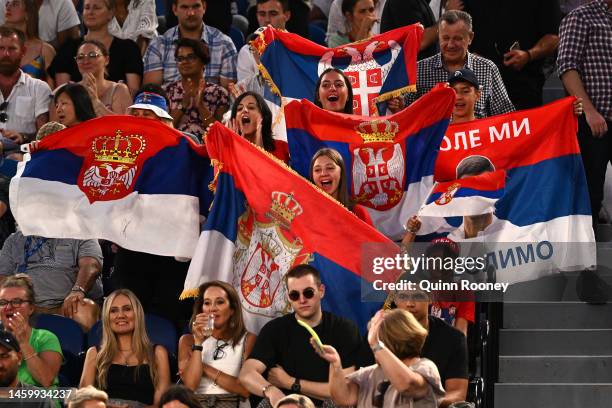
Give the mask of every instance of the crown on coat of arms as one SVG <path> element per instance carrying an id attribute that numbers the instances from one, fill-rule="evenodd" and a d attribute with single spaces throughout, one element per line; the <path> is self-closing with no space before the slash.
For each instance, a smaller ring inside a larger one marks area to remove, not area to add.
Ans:
<path id="1" fill-rule="evenodd" d="M 384 142 L 393 142 L 396 134 L 399 130 L 399 126 L 397 122 L 386 120 L 373 120 L 366 122 L 361 122 L 355 129 L 358 134 L 363 140 L 365 143 Z"/>
<path id="2" fill-rule="evenodd" d="M 92 143 L 92 150 L 96 161 L 121 163 L 126 164 L 133 164 L 136 160 L 139 154 L 145 150 L 146 142 L 141 135 L 129 135 L 123 136 L 118 129 L 115 136 L 104 136 L 96 137 Z"/>
<path id="3" fill-rule="evenodd" d="M 303 213 L 303 209 L 299 203 L 293 197 L 292 193 L 287 193 L 275 191 L 271 193 L 272 199 L 269 214 L 270 216 L 278 221 L 285 226 L 289 226 L 295 217 L 296 217 Z"/>

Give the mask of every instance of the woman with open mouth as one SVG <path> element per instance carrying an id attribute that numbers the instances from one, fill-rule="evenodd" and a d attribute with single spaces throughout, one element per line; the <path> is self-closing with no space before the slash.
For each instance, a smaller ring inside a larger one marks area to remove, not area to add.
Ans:
<path id="1" fill-rule="evenodd" d="M 286 163 L 289 159 L 288 149 L 286 144 L 280 144 L 277 140 L 273 139 L 272 130 L 272 114 L 265 102 L 262 96 L 252 91 L 248 91 L 243 93 L 237 97 L 232 107 L 230 119 L 229 128 L 239 135 L 265 150 Z"/>
<path id="2" fill-rule="evenodd" d="M 343 158 L 337 150 L 329 148 L 322 148 L 316 152 L 311 161 L 310 166 L 310 180 L 318 187 L 355 214 L 359 218 L 373 227 L 373 223 L 365 207 L 357 204 L 349 198 L 346 179 L 346 172 Z"/>
<path id="3" fill-rule="evenodd" d="M 353 92 L 351 84 L 349 80 L 346 76 L 340 69 L 331 67 L 326 69 L 320 76 L 317 83 L 315 93 L 315 104 L 325 110 L 342 113 L 353 114 Z"/>

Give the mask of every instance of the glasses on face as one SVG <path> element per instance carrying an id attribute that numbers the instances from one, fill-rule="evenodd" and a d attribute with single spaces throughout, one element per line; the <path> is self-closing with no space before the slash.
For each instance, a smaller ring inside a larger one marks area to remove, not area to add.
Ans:
<path id="1" fill-rule="evenodd" d="M 315 293 L 315 289 L 309 287 L 305 289 L 304 289 L 301 295 L 303 295 L 305 299 L 310 299 L 314 297 Z M 288 296 L 291 301 L 298 301 L 300 297 L 300 292 L 296 290 L 293 290 L 289 292 Z"/>
<path id="2" fill-rule="evenodd" d="M 177 63 L 180 63 L 188 61 L 189 62 L 193 62 L 198 59 L 198 56 L 194 54 L 189 54 L 185 56 L 176 56 L 176 59 Z"/>
<path id="3" fill-rule="evenodd" d="M 0 300 L 0 308 L 6 307 L 9 304 L 14 307 L 19 307 L 23 305 L 23 304 L 27 304 L 31 303 L 31 301 L 18 298 L 14 299 L 8 300 L 1 299 L 3 300 Z"/>
<path id="4" fill-rule="evenodd" d="M 2 123 L 6 123 L 8 120 L 8 115 L 6 111 L 8 107 L 8 101 L 6 101 L 1 104 L 0 105 L 0 122 Z"/>
<path id="5" fill-rule="evenodd" d="M 395 294 L 395 299 L 401 301 L 425 302 L 429 301 L 429 298 L 427 294 L 422 292 L 401 292 Z"/>
<path id="6" fill-rule="evenodd" d="M 222 359 L 225 357 L 225 353 L 223 349 L 230 344 L 221 340 L 217 340 L 216 347 L 214 351 L 213 352 L 213 359 L 216 360 Z"/>
<path id="7" fill-rule="evenodd" d="M 94 51 L 90 51 L 92 52 L 90 52 L 86 54 L 81 53 L 74 57 L 77 62 L 83 62 L 86 58 L 89 59 L 94 59 L 100 56 L 101 54 Z"/>

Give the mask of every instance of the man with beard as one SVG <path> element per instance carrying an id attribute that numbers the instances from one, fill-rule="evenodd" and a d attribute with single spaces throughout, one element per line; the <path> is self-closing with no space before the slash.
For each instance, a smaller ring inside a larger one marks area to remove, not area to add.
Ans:
<path id="1" fill-rule="evenodd" d="M 47 83 L 29 76 L 20 69 L 21 61 L 26 51 L 25 44 L 25 35 L 20 31 L 0 25 L 0 131 L 4 137 L 12 140 L 20 144 L 34 140 L 37 130 L 49 120 L 48 110 L 51 91 Z"/>
<path id="2" fill-rule="evenodd" d="M 18 372 L 22 359 L 22 353 L 18 342 L 13 334 L 3 329 L 0 329 L 0 406 L 6 406 L 6 405 L 17 408 L 53 408 L 56 406 L 49 400 L 46 401 L 41 399 L 37 401 L 29 400 L 22 398 L 10 398 L 12 392 L 14 397 L 16 392 L 38 389 L 37 387 L 23 384 L 18 380 Z"/>
<path id="3" fill-rule="evenodd" d="M 180 76 L 175 56 L 176 41 L 180 38 L 188 38 L 204 42 L 208 47 L 210 59 L 204 70 L 206 81 L 221 85 L 227 89 L 230 82 L 236 82 L 236 47 L 230 38 L 217 29 L 204 24 L 202 20 L 206 10 L 207 0 L 174 0 L 172 8 L 173 12 L 178 18 L 178 26 L 171 28 L 163 35 L 152 40 L 144 56 L 144 74 L 143 83 L 165 84 L 179 80 Z"/>

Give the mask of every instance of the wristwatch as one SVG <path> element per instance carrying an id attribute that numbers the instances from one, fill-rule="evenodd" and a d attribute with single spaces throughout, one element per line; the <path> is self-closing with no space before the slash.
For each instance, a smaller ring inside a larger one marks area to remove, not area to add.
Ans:
<path id="1" fill-rule="evenodd" d="M 86 295 L 86 292 L 84 288 L 80 286 L 76 285 L 75 285 L 71 288 L 71 292 L 80 292 L 84 295 Z"/>
<path id="2" fill-rule="evenodd" d="M 193 350 L 191 351 L 203 351 L 203 346 L 199 345 L 193 344 L 191 349 Z"/>
<path id="3" fill-rule="evenodd" d="M 381 350 L 385 348 L 385 346 L 383 342 L 379 340 L 377 340 L 379 341 L 375 344 L 371 346 L 371 349 L 373 353 L 374 353 Z"/>
<path id="4" fill-rule="evenodd" d="M 296 377 L 294 382 L 291 387 L 291 392 L 294 393 L 298 393 L 298 395 L 301 391 L 301 387 L 300 380 Z"/>

